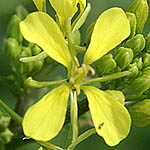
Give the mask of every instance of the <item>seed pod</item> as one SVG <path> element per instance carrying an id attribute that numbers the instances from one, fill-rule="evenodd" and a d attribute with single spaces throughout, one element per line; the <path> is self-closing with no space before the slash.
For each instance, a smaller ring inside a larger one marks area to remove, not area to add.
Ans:
<path id="1" fill-rule="evenodd" d="M 142 56 L 143 60 L 143 68 L 150 66 L 150 54 L 146 53 Z"/>
<path id="2" fill-rule="evenodd" d="M 103 74 L 108 74 L 113 71 L 116 67 L 116 63 L 114 59 L 113 58 L 112 54 L 107 54 L 109 55 L 106 55 L 101 58 L 97 61 L 95 63 L 96 68 L 99 75 L 100 76 L 105 75 Z"/>
<path id="3" fill-rule="evenodd" d="M 126 14 L 130 23 L 130 27 L 131 33 L 130 31 L 130 36 L 128 37 L 129 39 L 135 36 L 136 30 L 136 17 L 134 13 L 126 12 Z"/>
<path id="4" fill-rule="evenodd" d="M 147 20 L 148 16 L 149 7 L 148 6 L 147 0 L 134 0 L 130 7 L 129 6 L 129 10 L 128 11 L 130 12 L 135 13 L 137 22 L 136 31 L 137 33 L 141 33 L 143 32 L 144 26 Z"/>
<path id="5" fill-rule="evenodd" d="M 150 99 L 144 99 L 146 100 L 137 103 L 131 107 L 129 107 L 129 112 L 133 121 L 134 124 L 139 127 L 144 127 L 148 125 L 150 125 L 150 118 L 149 120 L 150 116 L 150 108 L 149 110 L 150 106 Z"/>
<path id="6" fill-rule="evenodd" d="M 145 52 L 150 53 L 150 31 L 149 33 L 145 39 L 146 41 L 145 49 L 144 50 Z"/>
<path id="7" fill-rule="evenodd" d="M 143 74 L 142 76 L 137 78 L 131 82 L 131 87 L 133 90 L 137 95 L 141 95 L 147 90 L 150 88 L 150 74 Z"/>
<path id="8" fill-rule="evenodd" d="M 11 37 L 16 39 L 20 45 L 22 43 L 23 37 L 20 31 L 20 25 L 19 27 L 20 21 L 21 21 L 19 17 L 15 15 L 13 15 L 9 23 L 7 30 L 7 38 Z"/>
<path id="9" fill-rule="evenodd" d="M 138 53 L 142 51 L 144 49 L 145 45 L 145 40 L 143 35 L 141 34 L 137 34 L 137 35 L 128 40 L 127 41 L 124 46 L 128 48 L 131 48 L 132 49 L 134 53 Z"/>
<path id="10" fill-rule="evenodd" d="M 5 53 L 11 63 L 14 64 L 17 60 L 18 59 L 21 52 L 21 49 L 16 39 L 14 38 L 8 38 L 7 40 L 6 38 L 3 49 L 4 55 Z"/>
<path id="11" fill-rule="evenodd" d="M 120 68 L 123 70 L 129 66 L 129 65 L 132 61 L 133 57 L 133 53 L 132 49 L 128 48 L 120 47 L 115 53 L 116 57 L 115 55 L 115 58 L 114 58 Z"/>
<path id="12" fill-rule="evenodd" d="M 86 35 L 86 45 L 88 48 L 88 46 L 90 42 L 92 33 L 96 22 L 94 22 L 90 24 L 87 30 Z"/>

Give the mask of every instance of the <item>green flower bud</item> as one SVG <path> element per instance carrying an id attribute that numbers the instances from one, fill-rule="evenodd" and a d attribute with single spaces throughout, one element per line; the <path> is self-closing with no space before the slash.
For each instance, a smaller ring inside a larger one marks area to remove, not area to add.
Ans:
<path id="1" fill-rule="evenodd" d="M 127 40 L 127 41 L 124 46 L 132 49 L 134 53 L 136 53 L 140 52 L 144 49 L 145 45 L 145 40 L 143 35 L 141 34 L 137 34 L 136 36 L 131 38 L 132 39 Z"/>
<path id="2" fill-rule="evenodd" d="M 7 38 L 11 37 L 16 39 L 19 43 L 20 45 L 22 43 L 23 37 L 20 31 L 20 26 L 19 25 L 21 20 L 20 19 L 18 16 L 14 15 L 14 17 L 13 15 L 9 23 L 7 31 Z"/>
<path id="3" fill-rule="evenodd" d="M 145 49 L 144 50 L 145 52 L 150 53 L 150 31 L 149 33 L 145 39 L 146 41 Z"/>
<path id="4" fill-rule="evenodd" d="M 21 52 L 21 49 L 16 39 L 14 38 L 9 38 L 5 40 L 3 51 L 4 51 L 4 55 L 5 53 L 6 55 L 12 64 L 16 62 L 17 58 L 18 59 Z"/>
<path id="5" fill-rule="evenodd" d="M 90 42 L 92 33 L 96 22 L 94 22 L 90 24 L 87 30 L 86 35 L 86 45 L 88 48 L 88 46 Z"/>
<path id="6" fill-rule="evenodd" d="M 76 45 L 80 45 L 81 39 L 81 35 L 79 30 L 75 30 L 77 31 L 73 32 L 73 37 L 75 46 Z"/>
<path id="7" fill-rule="evenodd" d="M 130 31 L 131 29 L 130 36 L 127 38 L 131 38 L 135 36 L 136 30 L 136 17 L 134 13 L 126 12 L 126 14 L 130 23 Z"/>
<path id="8" fill-rule="evenodd" d="M 115 58 L 114 58 L 120 68 L 123 70 L 129 66 L 129 65 L 132 61 L 133 57 L 133 53 L 132 49 L 128 48 L 120 47 L 115 53 L 116 57 L 115 55 Z"/>
<path id="9" fill-rule="evenodd" d="M 109 55 L 106 55 L 101 58 L 97 61 L 95 63 L 96 68 L 98 72 L 99 76 L 101 76 L 105 74 L 108 74 L 113 71 L 116 67 L 116 63 L 114 59 L 113 58 L 112 54 L 107 54 Z"/>
<path id="10" fill-rule="evenodd" d="M 129 75 L 127 76 L 130 78 L 134 78 L 138 76 L 139 72 L 138 68 L 136 63 L 132 64 L 129 65 L 129 70 L 132 70 L 132 73 Z"/>
<path id="11" fill-rule="evenodd" d="M 137 95 L 141 95 L 147 90 L 150 88 L 150 74 L 143 74 L 142 76 L 137 78 L 133 81 L 131 83 L 131 87 L 133 90 Z"/>
<path id="12" fill-rule="evenodd" d="M 18 6 L 16 10 L 17 14 L 18 17 L 22 20 L 24 20 L 28 13 L 28 11 L 21 5 L 19 6 Z"/>
<path id="13" fill-rule="evenodd" d="M 129 112 L 133 121 L 134 124 L 139 127 L 144 127 L 148 125 L 150 125 L 150 99 L 144 99 L 146 100 L 136 103 L 134 106 L 130 107 L 129 108 Z"/>
<path id="14" fill-rule="evenodd" d="M 148 6 L 147 0 L 134 0 L 130 7 L 129 6 L 129 10 L 127 11 L 134 13 L 135 13 L 137 21 L 137 25 L 136 29 L 137 27 L 136 32 L 138 33 L 142 33 L 144 28 L 144 26 L 147 20 L 148 16 L 149 7 Z"/>
<path id="15" fill-rule="evenodd" d="M 135 62 L 139 70 L 141 70 L 143 67 L 143 63 L 142 58 L 137 58 L 132 61 Z"/>
<path id="16" fill-rule="evenodd" d="M 22 74 L 28 75 L 32 70 L 33 68 L 33 62 L 24 63 L 20 62 L 19 63 L 19 68 L 16 69 L 20 69 L 16 71 L 18 71 Z M 30 47 L 22 47 L 22 52 L 20 56 L 20 58 L 32 56 L 32 52 Z"/>
<path id="17" fill-rule="evenodd" d="M 142 70 L 142 74 L 150 74 L 150 66 L 147 67 Z"/>
<path id="18" fill-rule="evenodd" d="M 146 53 L 142 56 L 143 58 L 143 66 L 144 68 L 150 66 L 150 54 Z"/>
<path id="19" fill-rule="evenodd" d="M 35 45 L 31 48 L 32 52 L 32 56 L 38 55 L 38 54 L 42 52 L 41 48 L 39 46 Z"/>

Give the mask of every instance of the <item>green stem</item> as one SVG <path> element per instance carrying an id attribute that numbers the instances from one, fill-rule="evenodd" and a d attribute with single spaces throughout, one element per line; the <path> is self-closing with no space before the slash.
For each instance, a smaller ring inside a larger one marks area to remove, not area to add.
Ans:
<path id="1" fill-rule="evenodd" d="M 126 97 L 126 101 L 128 101 L 133 100 L 131 101 L 137 100 L 150 99 L 150 97 L 146 95 L 137 96 L 129 95 L 124 96 Z"/>
<path id="2" fill-rule="evenodd" d="M 82 141 L 86 139 L 90 136 L 96 133 L 96 132 L 95 128 L 91 128 L 93 129 L 90 129 L 79 136 L 76 141 L 71 144 L 68 148 L 67 150 L 73 150 L 75 147 L 77 145 L 82 142 Z"/>
<path id="3" fill-rule="evenodd" d="M 37 143 L 43 146 L 52 150 L 64 150 L 64 149 L 60 147 L 55 145 L 48 142 L 42 141 L 36 141 Z"/>
<path id="4" fill-rule="evenodd" d="M 73 133 L 72 142 L 76 141 L 76 140 L 78 136 L 78 113 L 77 98 L 76 91 L 72 91 L 74 92 L 71 91 L 71 96 L 70 95 L 71 99 L 71 108 L 70 106 L 71 114 L 71 121 L 72 129 Z"/>
<path id="5" fill-rule="evenodd" d="M 98 78 L 92 79 L 82 82 L 82 85 L 89 84 L 97 82 L 103 82 L 116 79 L 124 77 L 129 75 L 133 72 L 129 71 L 125 71 L 123 72 L 115 73 L 113 74 Z"/>
<path id="6" fill-rule="evenodd" d="M 38 61 L 46 58 L 48 56 L 44 51 L 39 54 L 35 56 L 28 57 L 20 58 L 20 61 L 26 63 L 34 61 Z"/>
<path id="7" fill-rule="evenodd" d="M 71 18 L 69 18 L 66 22 L 65 26 L 66 24 L 66 34 L 68 42 L 68 46 L 72 57 L 73 59 L 75 55 L 76 57 L 76 53 L 74 43 L 73 35 L 71 29 L 72 31 L 71 26 Z"/>
<path id="8" fill-rule="evenodd" d="M 22 121 L 22 117 L 21 117 L 10 108 L 9 109 L 8 105 L 6 105 L 0 98 L 0 105 L 11 117 L 17 124 L 21 125 Z"/>
<path id="9" fill-rule="evenodd" d="M 50 86 L 59 85 L 65 83 L 66 83 L 66 79 L 62 80 L 54 81 L 50 81 L 40 82 L 32 79 L 32 77 L 28 77 L 25 81 L 24 83 L 28 86 L 35 88 L 42 88 Z"/>

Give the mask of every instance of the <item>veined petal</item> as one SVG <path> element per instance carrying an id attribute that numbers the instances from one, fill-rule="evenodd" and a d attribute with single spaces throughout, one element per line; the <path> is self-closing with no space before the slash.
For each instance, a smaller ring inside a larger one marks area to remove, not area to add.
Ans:
<path id="1" fill-rule="evenodd" d="M 69 18 L 72 18 L 77 11 L 78 10 L 77 8 L 78 0 L 49 0 L 52 6 L 55 10 L 58 16 L 61 23 L 65 23 L 63 22 Z"/>
<path id="2" fill-rule="evenodd" d="M 130 25 L 126 15 L 122 9 L 120 8 L 112 8 L 103 12 L 97 20 L 91 37 L 91 41 L 84 58 L 84 63 L 86 64 L 90 64 L 92 63 L 104 55 L 119 44 L 125 39 L 129 36 L 130 32 Z"/>
<path id="3" fill-rule="evenodd" d="M 130 116 L 126 108 L 111 94 L 111 95 L 104 91 L 98 89 L 92 86 L 82 86 L 81 89 L 83 90 L 87 97 L 89 104 L 89 106 L 92 117 L 97 133 L 104 138 L 105 142 L 110 146 L 114 146 L 116 145 L 123 139 L 127 136 L 130 130 L 131 122 Z"/>
<path id="4" fill-rule="evenodd" d="M 71 62 L 71 56 L 68 48 L 65 42 L 63 35 L 55 21 L 47 14 L 42 12 L 36 12 L 29 14 L 25 20 L 20 23 L 20 28 L 23 35 L 25 39 L 40 46 L 50 57 L 62 64 L 68 68 L 70 68 Z"/>
<path id="5" fill-rule="evenodd" d="M 39 11 L 42 11 L 43 9 L 44 0 L 33 0 L 33 1 L 35 5 Z"/>
<path id="6" fill-rule="evenodd" d="M 51 139 L 57 135 L 61 129 L 63 125 L 65 120 L 65 116 L 67 108 L 67 104 L 69 93 L 69 87 L 65 85 L 62 85 L 56 88 L 51 91 L 40 100 L 40 101 L 29 108 L 26 113 L 23 120 L 23 129 L 26 136 L 32 138 L 36 140 L 43 141 L 47 141 Z"/>

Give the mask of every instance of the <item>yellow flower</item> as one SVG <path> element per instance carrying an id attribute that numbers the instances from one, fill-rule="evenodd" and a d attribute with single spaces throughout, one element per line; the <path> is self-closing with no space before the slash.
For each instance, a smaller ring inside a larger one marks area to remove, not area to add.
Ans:
<path id="1" fill-rule="evenodd" d="M 35 5 L 39 11 L 43 11 L 44 4 L 44 0 L 33 0 L 33 1 Z"/>
<path id="2" fill-rule="evenodd" d="M 57 135 L 61 129 L 64 123 L 67 106 L 67 102 L 69 97 L 69 92 L 73 86 L 76 89 L 80 88 L 84 92 L 87 97 L 89 104 L 90 111 L 91 113 L 95 128 L 98 134 L 103 137 L 105 141 L 108 145 L 113 146 L 117 144 L 128 135 L 130 129 L 131 121 L 130 116 L 127 110 L 123 104 L 124 98 L 121 92 L 117 91 L 103 91 L 92 86 L 80 86 L 82 79 L 85 75 L 85 73 L 80 66 L 77 71 L 81 73 L 76 79 L 73 75 L 70 78 L 70 84 L 64 84 L 54 89 L 44 96 L 40 101 L 29 108 L 26 113 L 23 122 L 23 128 L 25 135 L 34 139 L 42 141 L 47 141 L 51 139 Z M 35 12 L 28 15 L 26 19 L 22 21 L 20 25 L 21 31 L 25 39 L 40 46 L 49 56 L 58 62 L 64 65 L 69 71 L 73 69 L 71 65 L 72 61 L 73 61 L 67 45 L 61 31 L 57 24 L 51 17 L 46 14 L 42 12 Z M 97 19 L 92 35 L 90 44 L 88 48 L 84 57 L 84 64 L 88 67 L 88 65 L 94 62 L 114 48 L 130 35 L 130 29 L 129 22 L 124 12 L 121 8 L 112 8 L 107 10 Z M 54 0 L 49 0 L 54 8 L 59 16 L 59 17 L 63 17 L 65 13 L 67 17 L 71 17 L 75 14 L 76 10 L 76 5 L 79 1 L 73 1 L 64 0 L 64 7 L 69 9 L 68 10 L 61 8 Z M 71 7 L 67 7 L 68 4 Z M 71 82 L 73 78 L 75 80 Z M 118 101 L 118 96 L 120 98 Z"/>

